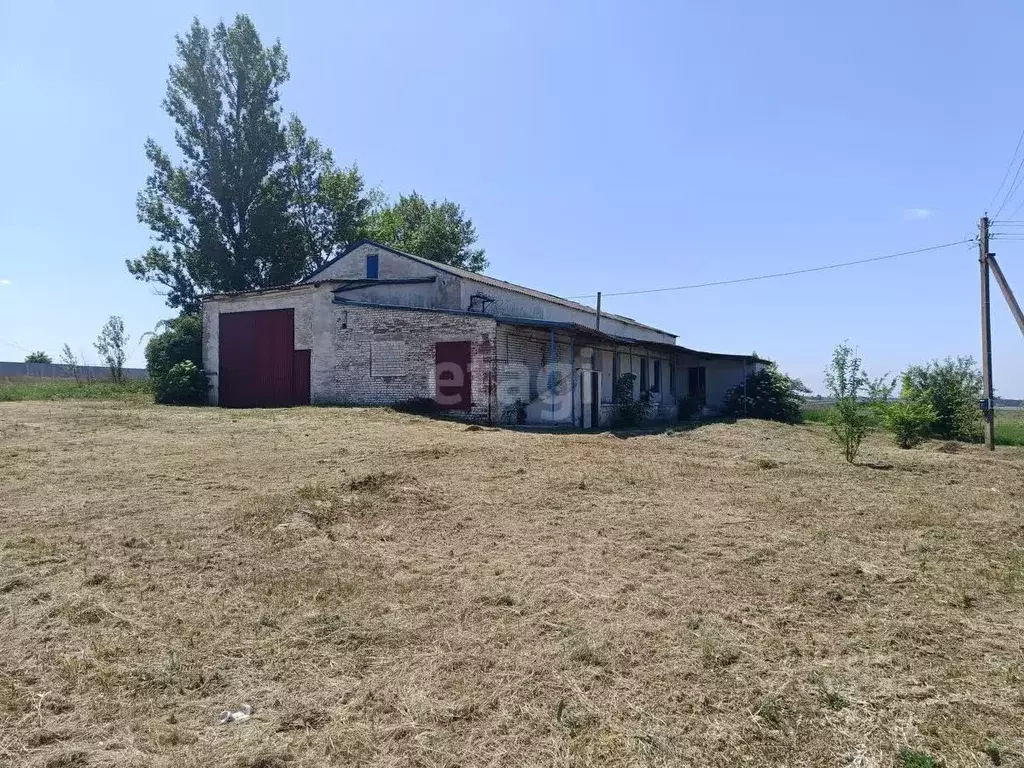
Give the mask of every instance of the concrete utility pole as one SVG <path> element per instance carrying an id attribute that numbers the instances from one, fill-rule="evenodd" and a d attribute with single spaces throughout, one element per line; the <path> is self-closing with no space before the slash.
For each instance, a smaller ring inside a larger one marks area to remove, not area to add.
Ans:
<path id="1" fill-rule="evenodd" d="M 979 222 L 979 254 L 981 289 L 982 359 L 982 367 L 984 394 L 983 410 L 985 421 L 985 442 L 990 451 L 995 451 L 995 441 L 991 339 L 989 260 L 989 217 L 983 216 Z"/>

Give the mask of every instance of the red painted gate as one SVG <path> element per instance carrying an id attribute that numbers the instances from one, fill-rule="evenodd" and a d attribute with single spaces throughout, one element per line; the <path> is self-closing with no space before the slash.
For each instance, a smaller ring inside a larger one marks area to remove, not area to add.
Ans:
<path id="1" fill-rule="evenodd" d="M 469 341 L 459 341 L 457 342 L 438 342 L 435 346 L 435 399 L 440 408 L 454 410 L 469 410 L 472 404 L 471 359 L 471 345 Z"/>
<path id="2" fill-rule="evenodd" d="M 227 407 L 277 407 L 293 405 L 294 399 L 294 309 L 271 310 L 221 313 L 219 317 L 219 403 Z"/>

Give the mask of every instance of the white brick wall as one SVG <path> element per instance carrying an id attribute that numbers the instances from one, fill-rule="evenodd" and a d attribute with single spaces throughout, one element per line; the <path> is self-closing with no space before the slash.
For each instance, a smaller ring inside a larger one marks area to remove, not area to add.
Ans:
<path id="1" fill-rule="evenodd" d="M 601 371 L 602 416 L 606 419 L 615 411 L 611 403 L 613 355 L 619 355 L 619 373 L 638 372 L 641 357 L 646 357 L 649 382 L 653 383 L 653 359 L 662 359 L 662 391 L 652 396 L 659 418 L 674 418 L 679 398 L 686 396 L 688 366 L 705 365 L 708 407 L 719 407 L 727 389 L 742 382 L 745 367 L 742 361 L 697 358 L 655 346 L 573 343 L 574 359 L 569 358 L 571 337 L 563 330 L 556 331 L 555 355 L 557 388 L 556 407 L 552 417 L 546 366 L 551 362 L 551 331 L 501 323 L 492 317 L 420 310 L 333 304 L 332 283 L 255 294 L 215 297 L 204 301 L 204 366 L 211 378 L 211 402 L 218 402 L 219 314 L 225 312 L 291 308 L 295 311 L 295 348 L 311 350 L 311 401 L 320 404 L 393 404 L 415 398 L 434 398 L 435 343 L 446 341 L 471 341 L 473 418 L 502 418 L 502 409 L 519 399 L 530 402 L 527 415 L 530 423 L 570 423 L 571 369 L 595 368 Z M 675 363 L 673 382 L 669 383 L 669 365 Z M 639 374 L 634 393 L 639 397 Z"/>
<path id="2" fill-rule="evenodd" d="M 331 359 L 330 373 L 323 389 L 313 392 L 313 402 L 343 404 L 392 404 L 414 399 L 435 397 L 435 345 L 439 342 L 468 340 L 471 344 L 471 373 L 472 409 L 469 415 L 474 418 L 487 418 L 489 403 L 493 417 L 496 405 L 491 396 L 495 377 L 493 362 L 495 322 L 492 318 L 424 311 L 348 306 L 347 311 L 347 328 L 341 328 L 338 322 L 323 353 Z M 374 354 L 383 355 L 385 359 L 374 361 Z"/>
<path id="3" fill-rule="evenodd" d="M 407 306 L 422 306 L 466 311 L 470 308 L 472 295 L 479 293 L 496 300 L 487 306 L 488 315 L 577 323 L 589 327 L 595 324 L 596 316 L 593 310 L 576 309 L 513 290 L 477 281 L 470 277 L 463 278 L 373 245 L 363 244 L 315 276 L 316 280 L 335 278 L 348 279 L 365 279 L 367 257 L 376 253 L 378 260 L 378 277 L 382 279 L 436 277 L 436 283 L 425 285 L 397 285 L 366 288 L 346 294 L 346 298 Z M 665 343 L 674 343 L 674 337 L 669 334 L 604 315 L 601 322 L 602 330 L 611 334 Z"/>

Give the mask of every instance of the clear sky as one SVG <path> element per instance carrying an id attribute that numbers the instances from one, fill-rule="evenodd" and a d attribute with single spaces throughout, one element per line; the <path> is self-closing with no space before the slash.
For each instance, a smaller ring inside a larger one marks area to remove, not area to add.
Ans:
<path id="1" fill-rule="evenodd" d="M 266 42 L 279 37 L 290 59 L 291 78 L 282 99 L 345 165 L 357 161 L 368 182 L 394 194 L 411 190 L 459 201 L 475 221 L 494 276 L 563 295 L 632 290 L 733 278 L 869 257 L 970 237 L 1001 180 L 1024 122 L 1018 51 L 1024 7 L 1012 2 L 873 1 L 845 4 L 810 2 L 385 2 L 69 2 L 0 0 L 0 359 L 17 360 L 38 347 L 56 355 L 64 342 L 95 359 L 91 344 L 108 314 L 122 314 L 133 338 L 130 364 L 144 364 L 136 338 L 172 313 L 151 288 L 128 275 L 123 260 L 146 249 L 150 235 L 136 220 L 134 201 L 148 172 L 142 145 L 148 135 L 171 148 L 172 125 L 160 107 L 175 33 L 184 32 L 194 14 L 207 24 L 249 12 Z M 977 250 L 966 246 L 841 270 L 740 285 L 608 299 L 605 308 L 675 332 L 686 347 L 769 356 L 817 389 L 834 343 L 847 339 L 858 348 L 871 374 L 946 355 L 980 355 Z M 995 388 L 1005 396 L 1024 397 L 1024 342 L 994 285 Z M 993 243 L 1010 281 L 1024 298 L 1024 239 Z M 1024 200 L 1024 185 L 1003 216 Z"/>

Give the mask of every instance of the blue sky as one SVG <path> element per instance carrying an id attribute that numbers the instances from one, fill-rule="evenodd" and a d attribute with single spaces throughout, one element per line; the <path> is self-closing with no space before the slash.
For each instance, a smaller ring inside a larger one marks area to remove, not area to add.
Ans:
<path id="1" fill-rule="evenodd" d="M 6 149 L 0 187 L 0 359 L 17 360 L 37 347 L 56 355 L 64 342 L 95 359 L 91 344 L 108 314 L 121 314 L 135 339 L 172 313 L 150 287 L 128 276 L 123 260 L 146 249 L 150 235 L 136 220 L 134 200 L 148 172 L 142 145 L 148 135 L 171 147 L 172 124 L 160 108 L 175 33 L 184 31 L 194 14 L 208 24 L 247 11 L 266 40 L 281 38 L 292 70 L 282 101 L 346 164 L 357 161 L 368 182 L 394 194 L 411 190 L 459 201 L 474 220 L 491 262 L 489 274 L 563 295 L 621 291 L 727 279 L 881 255 L 968 238 L 1003 176 L 1024 121 L 1017 52 L 1024 7 L 1003 3 L 937 2 L 781 3 L 423 2 L 73 3 L 0 1 L 0 144 Z M 977 253 L 967 245 L 891 261 L 778 280 L 606 300 L 606 308 L 673 331 L 686 346 L 729 352 L 759 351 L 817 389 L 834 343 L 849 338 L 875 375 L 944 355 L 979 355 Z M 996 290 L 994 297 L 995 388 L 1006 396 L 1024 397 L 1024 342 Z M 1011 283 L 1024 295 L 1024 241 L 994 242 Z M 143 364 L 142 348 L 132 342 L 131 364 Z"/>

